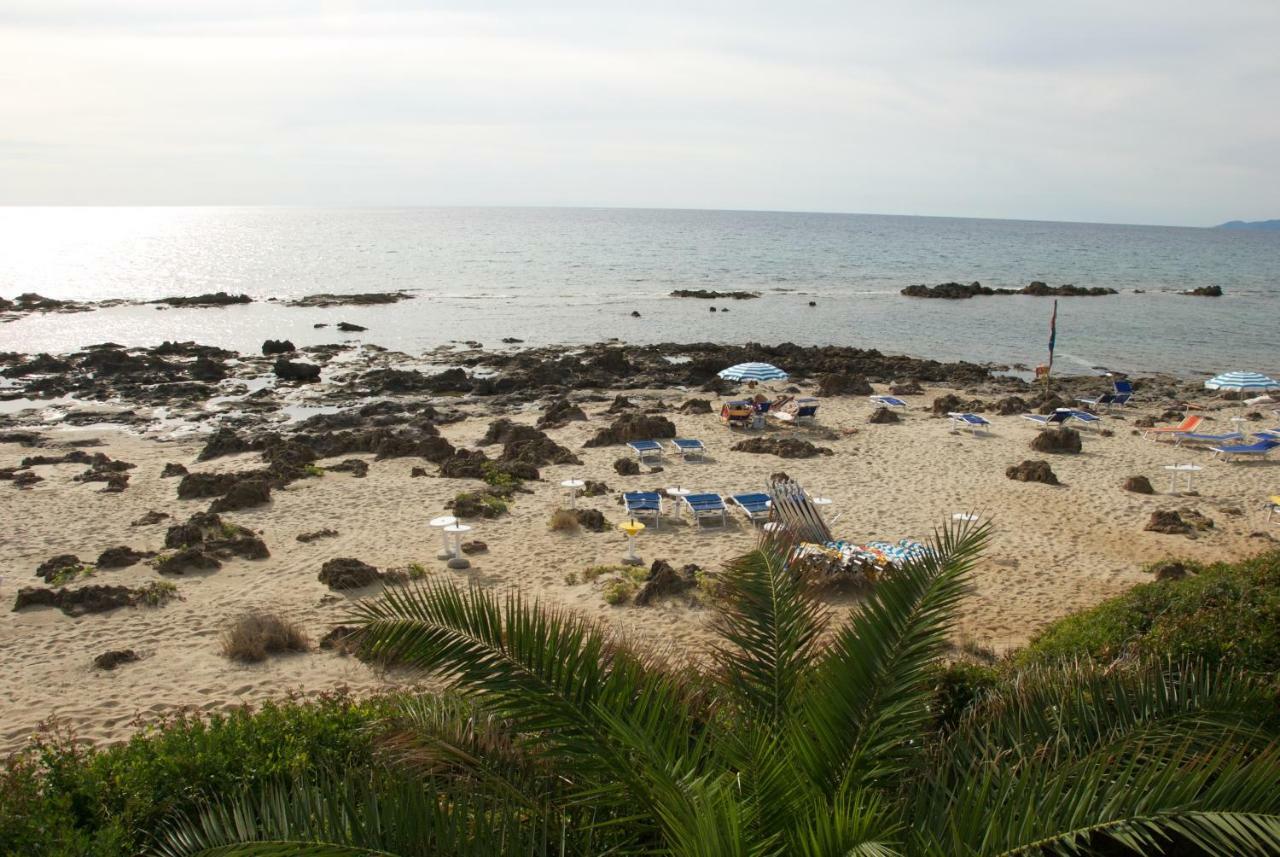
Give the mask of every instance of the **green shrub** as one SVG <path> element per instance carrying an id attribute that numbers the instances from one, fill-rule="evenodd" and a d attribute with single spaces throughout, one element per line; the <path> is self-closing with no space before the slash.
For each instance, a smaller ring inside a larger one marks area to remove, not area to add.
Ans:
<path id="1" fill-rule="evenodd" d="M 149 838 L 173 813 L 197 810 L 202 795 L 225 795 L 274 777 L 295 775 L 315 766 L 345 767 L 370 764 L 373 754 L 374 724 L 391 709 L 389 698 L 360 701 L 343 692 L 314 698 L 265 704 L 255 712 L 245 708 L 204 718 L 192 713 L 175 714 L 147 727 L 129 742 L 99 750 L 86 747 L 64 729 L 42 733 L 27 750 L 0 763 L 0 854 L 112 857 L 128 857 L 148 851 Z"/>
<path id="2" fill-rule="evenodd" d="M 72 566 L 68 566 L 58 569 L 51 577 L 49 581 L 50 586 L 55 587 L 61 587 L 81 577 L 88 577 L 93 576 L 96 570 L 94 566 L 86 564 Z"/>
<path id="3" fill-rule="evenodd" d="M 997 667 L 967 662 L 955 662 L 938 668 L 933 676 L 934 688 L 934 702 L 931 712 L 935 728 L 947 731 L 955 727 L 964 711 L 985 692 L 994 688 L 1000 683 L 1002 674 Z"/>
<path id="4" fill-rule="evenodd" d="M 482 464 L 483 480 L 488 485 L 501 488 L 510 488 L 520 484 L 520 480 L 511 474 L 501 469 L 495 462 L 487 461 Z"/>
<path id="5" fill-rule="evenodd" d="M 173 582 L 166 580 L 150 581 L 139 589 L 140 601 L 148 607 L 156 607 L 161 606 L 171 600 L 180 598 L 177 587 Z"/>
<path id="6" fill-rule="evenodd" d="M 604 586 L 604 596 L 606 603 L 615 606 L 628 603 L 639 589 L 635 580 L 627 575 L 614 580 L 610 581 Z"/>
<path id="7" fill-rule="evenodd" d="M 1091 609 L 1068 616 L 1042 630 L 1016 658 L 1019 664 L 1043 663 L 1062 658 L 1085 656 L 1106 661 L 1127 654 L 1178 658 L 1192 656 L 1254 671 L 1274 673 L 1280 670 L 1280 551 L 1272 551 L 1238 563 L 1220 563 L 1205 567 L 1188 564 L 1189 576 L 1181 580 L 1142 584 Z"/>
<path id="8" fill-rule="evenodd" d="M 571 571 L 565 574 L 564 580 L 565 584 L 571 586 L 577 585 L 579 582 L 579 576 L 576 572 Z"/>
<path id="9" fill-rule="evenodd" d="M 419 562 L 409 563 L 407 567 L 408 576 L 410 580 L 422 580 L 428 576 L 428 572 L 425 566 Z"/>
<path id="10" fill-rule="evenodd" d="M 259 611 L 251 611 L 238 616 L 223 634 L 221 644 L 222 654 L 230 659 L 244 663 L 254 663 L 262 661 L 272 654 L 308 651 L 310 645 L 306 633 L 299 625 L 276 614 Z"/>

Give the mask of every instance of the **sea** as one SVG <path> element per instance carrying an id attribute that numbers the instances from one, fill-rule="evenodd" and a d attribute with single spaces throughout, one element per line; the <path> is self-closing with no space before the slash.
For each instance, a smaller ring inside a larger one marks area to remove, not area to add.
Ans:
<path id="1" fill-rule="evenodd" d="M 954 281 L 1018 289 L 1031 281 L 1117 289 L 1116 296 L 1059 299 L 1055 373 L 1164 372 L 1190 377 L 1237 369 L 1280 375 L 1280 232 L 1056 222 L 792 212 L 552 208 L 8 207 L 0 209 L 0 297 L 32 292 L 58 299 L 143 301 L 221 291 L 250 295 L 254 303 L 216 309 L 158 309 L 153 305 L 123 305 L 74 314 L 34 314 L 0 326 L 0 351 L 61 353 L 105 341 L 131 346 L 189 339 L 242 351 L 257 351 L 265 339 L 289 338 L 300 347 L 349 339 L 416 354 L 452 342 L 477 341 L 490 348 L 587 343 L 613 339 L 636 344 L 707 342 L 853 346 L 915 356 L 1026 367 L 1046 362 L 1053 299 L 1027 296 L 980 297 L 961 301 L 909 299 L 898 292 L 909 284 Z M 414 300 L 371 307 L 296 308 L 284 302 L 307 294 L 409 290 Z M 711 301 L 670 297 L 676 288 L 758 292 L 757 299 Z M 1213 284 L 1224 289 L 1221 298 L 1191 297 L 1179 292 Z M 341 334 L 332 327 L 338 320 L 365 326 L 365 333 Z M 522 340 L 522 346 L 502 346 L 503 338 Z"/>

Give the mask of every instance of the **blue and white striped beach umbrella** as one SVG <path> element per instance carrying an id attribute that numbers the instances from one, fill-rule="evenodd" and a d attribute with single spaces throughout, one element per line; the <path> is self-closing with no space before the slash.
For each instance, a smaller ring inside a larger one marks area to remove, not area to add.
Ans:
<path id="1" fill-rule="evenodd" d="M 746 381 L 760 381 L 785 380 L 789 377 L 786 372 L 771 364 L 758 362 L 749 362 L 736 365 L 723 370 L 718 373 L 719 377 L 727 380 L 739 382 Z"/>
<path id="2" fill-rule="evenodd" d="M 1253 372 L 1228 372 L 1219 375 L 1205 382 L 1205 388 L 1213 390 L 1236 392 L 1264 392 L 1276 390 L 1280 390 L 1280 382 L 1265 375 Z"/>

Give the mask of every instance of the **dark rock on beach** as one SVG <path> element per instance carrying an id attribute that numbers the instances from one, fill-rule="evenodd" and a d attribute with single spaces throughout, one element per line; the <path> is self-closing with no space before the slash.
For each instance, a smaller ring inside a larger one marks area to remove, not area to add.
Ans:
<path id="1" fill-rule="evenodd" d="M 363 332 L 368 330 L 368 328 L 360 325 L 343 321 L 337 324 L 337 330 L 344 332 Z"/>
<path id="2" fill-rule="evenodd" d="M 109 611 L 138 604 L 139 595 L 137 591 L 123 586 L 89 585 L 73 589 L 69 588 L 49 589 L 36 587 L 19 589 L 13 608 L 15 612 L 34 606 L 47 606 L 54 607 L 73 617 Z"/>
<path id="3" fill-rule="evenodd" d="M 580 508 L 575 510 L 575 517 L 582 528 L 591 532 L 603 532 L 608 528 L 608 523 L 603 515 L 600 511 L 593 509 Z"/>
<path id="4" fill-rule="evenodd" d="M 855 375 L 827 374 L 820 377 L 817 392 L 817 396 L 826 397 L 845 395 L 872 395 L 875 391 L 865 377 Z"/>
<path id="5" fill-rule="evenodd" d="M 1080 435 L 1078 431 L 1065 427 L 1059 427 L 1041 431 L 1031 440 L 1030 447 L 1033 451 L 1054 454 L 1078 454 L 1082 448 Z"/>
<path id="6" fill-rule="evenodd" d="M 187 475 L 189 471 L 180 463 L 170 462 L 165 464 L 160 475 L 162 479 Z"/>
<path id="7" fill-rule="evenodd" d="M 264 356 L 273 356 L 290 353 L 296 350 L 294 343 L 289 340 L 265 340 L 262 346 L 261 351 Z"/>
<path id="8" fill-rule="evenodd" d="M 145 513 L 137 519 L 131 522 L 130 527 L 136 527 L 153 525 L 170 518 L 170 514 L 152 510 Z"/>
<path id="9" fill-rule="evenodd" d="M 122 650 L 111 650 L 98 655 L 93 660 L 94 667 L 101 670 L 110 671 L 124 664 L 139 661 L 140 657 L 132 648 Z"/>
<path id="10" fill-rule="evenodd" d="M 873 424 L 889 424 L 902 422 L 900 416 L 894 411 L 887 407 L 877 407 L 868 418 L 868 423 Z"/>
<path id="11" fill-rule="evenodd" d="M 695 588 L 697 584 L 696 574 L 700 570 L 697 565 L 689 564 L 677 571 L 665 560 L 657 559 L 652 564 L 645 582 L 634 598 L 634 603 L 639 606 L 647 606 L 658 598 L 681 595 Z"/>
<path id="12" fill-rule="evenodd" d="M 1223 291 L 1220 286 L 1214 285 L 1213 286 L 1199 287 L 1189 290 L 1181 292 L 1181 294 L 1192 296 L 1219 297 L 1223 296 Z"/>
<path id="13" fill-rule="evenodd" d="M 571 403 L 567 398 L 559 398 L 552 402 L 537 422 L 537 427 L 541 429 L 562 427 L 572 421 L 587 421 L 587 416 L 581 407 Z"/>
<path id="14" fill-rule="evenodd" d="M 1059 481 L 1047 462 L 1042 460 L 1026 460 L 1019 464 L 1006 468 L 1006 477 L 1012 480 L 1027 482 L 1035 482 L 1050 485 L 1060 485 Z"/>
<path id="15" fill-rule="evenodd" d="M 324 563 L 318 575 L 319 581 L 336 590 L 345 590 L 363 588 L 381 580 L 381 573 L 374 567 L 355 558 L 335 558 Z"/>
<path id="16" fill-rule="evenodd" d="M 273 372 L 281 381 L 294 381 L 300 383 L 311 383 L 320 380 L 321 368 L 317 365 L 292 361 L 282 358 L 277 360 L 273 366 Z"/>
<path id="17" fill-rule="evenodd" d="M 1148 478 L 1142 475 L 1137 475 L 1126 478 L 1122 485 L 1123 490 L 1139 494 L 1150 495 L 1155 493 L 1153 487 Z"/>
<path id="18" fill-rule="evenodd" d="M 783 438 L 755 437 L 736 443 L 731 450 L 757 454 L 771 454 L 783 458 L 805 459 L 824 455 L 829 456 L 834 454 L 831 449 L 817 446 L 808 441 L 793 437 Z"/>
<path id="19" fill-rule="evenodd" d="M 1027 286 L 1021 289 L 994 289 L 986 287 L 975 281 L 967 285 L 951 282 L 930 286 L 920 284 L 908 286 L 900 291 L 902 295 L 911 297 L 943 299 L 968 299 L 976 296 L 1017 295 L 1068 297 L 1106 296 L 1118 293 L 1113 289 L 1098 287 L 1079 287 L 1069 284 L 1052 288 L 1042 281 L 1033 281 Z"/>
<path id="20" fill-rule="evenodd" d="M 339 535 L 338 531 L 328 528 L 322 528 L 322 529 L 310 532 L 299 534 L 296 538 L 297 541 L 303 543 L 310 543 L 322 538 L 335 537 Z"/>
<path id="21" fill-rule="evenodd" d="M 85 565 L 75 554 L 64 554 L 54 556 L 40 564 L 34 574 L 49 583 L 61 573 L 79 568 Z"/>
<path id="22" fill-rule="evenodd" d="M 362 478 L 366 477 L 369 469 L 369 464 L 365 460 L 354 459 L 347 459 L 335 465 L 329 465 L 325 469 L 332 472 L 344 472 L 349 473 L 356 478 Z"/>
<path id="23" fill-rule="evenodd" d="M 602 429 L 592 438 L 585 443 L 584 447 L 598 447 L 625 443 L 634 440 L 675 438 L 676 434 L 675 424 L 665 417 L 634 413 L 620 415 L 609 427 Z"/>
<path id="24" fill-rule="evenodd" d="M 271 484 L 265 479 L 251 478 L 235 481 L 224 495 L 213 502 L 210 507 L 210 512 L 217 513 L 240 510 L 267 504 L 271 501 Z"/>
<path id="25" fill-rule="evenodd" d="M 616 459 L 613 465 L 614 470 L 620 475 L 626 476 L 637 475 L 640 473 L 640 467 L 638 462 L 635 458 L 629 457 Z"/>
<path id="26" fill-rule="evenodd" d="M 713 412 L 712 403 L 706 399 L 693 398 L 682 403 L 678 409 L 681 414 L 707 414 Z"/>
<path id="27" fill-rule="evenodd" d="M 117 546 L 103 551 L 99 556 L 95 564 L 98 569 L 111 569 L 128 567 L 136 564 L 144 559 L 154 556 L 153 552 L 135 550 L 127 546 Z"/>

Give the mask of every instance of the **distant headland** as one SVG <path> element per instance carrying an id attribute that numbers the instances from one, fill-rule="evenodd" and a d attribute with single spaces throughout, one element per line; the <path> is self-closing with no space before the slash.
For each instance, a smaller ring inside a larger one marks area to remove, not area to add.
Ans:
<path id="1" fill-rule="evenodd" d="M 1272 220 L 1252 221 L 1244 221 L 1236 220 L 1227 222 L 1219 225 L 1214 228 L 1223 229 L 1258 230 L 1275 231 L 1280 231 L 1280 219 L 1270 219 Z"/>

